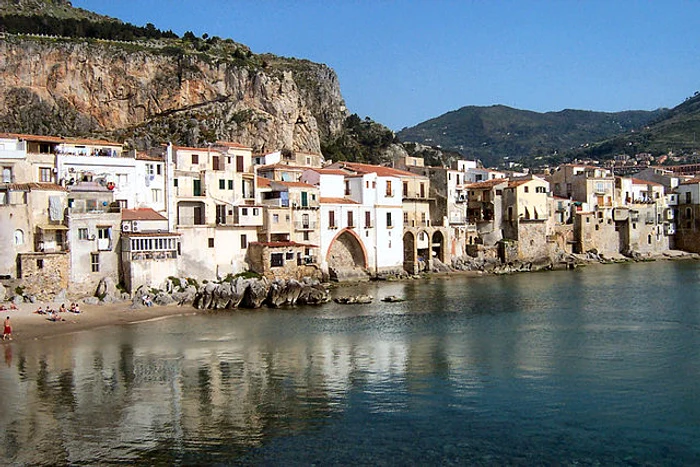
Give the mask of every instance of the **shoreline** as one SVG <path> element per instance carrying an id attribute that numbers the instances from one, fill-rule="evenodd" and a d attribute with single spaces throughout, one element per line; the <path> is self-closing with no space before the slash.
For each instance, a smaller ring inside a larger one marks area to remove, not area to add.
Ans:
<path id="1" fill-rule="evenodd" d="M 10 317 L 13 333 L 13 341 L 0 341 L 4 344 L 52 338 L 64 335 L 117 325 L 133 324 L 181 316 L 192 316 L 209 312 L 209 310 L 200 310 L 189 305 L 182 306 L 174 304 L 132 309 L 130 300 L 106 305 L 90 305 L 81 303 L 81 314 L 66 312 L 60 314 L 64 321 L 57 322 L 49 321 L 46 315 L 40 315 L 34 312 L 40 306 L 45 307 L 49 305 L 56 309 L 62 304 L 55 302 L 25 303 L 18 306 L 16 310 L 0 310 L 0 318 Z M 418 277 L 400 278 L 388 280 L 364 281 L 357 281 L 334 283 L 328 288 L 337 290 L 371 282 L 378 284 L 385 283 L 409 282 L 434 278 L 443 279 L 451 276 L 468 277 L 482 277 L 504 275 L 481 271 L 455 270 L 456 271 L 426 273 Z M 603 266 L 610 264 L 625 264 L 650 263 L 661 261 L 698 260 L 698 256 L 686 253 L 672 256 L 661 255 L 653 258 L 635 261 L 630 259 L 605 262 L 593 261 L 580 263 L 576 267 Z M 515 272 L 509 274 L 515 274 L 550 271 L 546 270 Z M 67 300 L 67 306 L 72 300 Z"/>

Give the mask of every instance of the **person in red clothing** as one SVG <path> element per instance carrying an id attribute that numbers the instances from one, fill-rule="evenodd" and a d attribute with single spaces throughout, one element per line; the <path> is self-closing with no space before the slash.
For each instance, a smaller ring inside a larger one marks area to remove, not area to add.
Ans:
<path id="1" fill-rule="evenodd" d="M 9 316 L 8 315 L 5 321 L 4 320 L 3 340 L 12 340 L 12 330 Z"/>

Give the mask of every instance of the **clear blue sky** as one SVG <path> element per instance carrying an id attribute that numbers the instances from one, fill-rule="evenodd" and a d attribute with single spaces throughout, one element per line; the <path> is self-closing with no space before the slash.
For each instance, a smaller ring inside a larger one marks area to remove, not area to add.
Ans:
<path id="1" fill-rule="evenodd" d="M 73 5 L 141 26 L 151 21 L 157 28 L 182 35 L 185 31 L 231 39 L 249 46 L 253 52 L 303 58 L 326 64 L 336 71 L 348 109 L 364 118 L 368 116 L 396 131 L 464 106 L 502 104 L 521 109 L 541 112 L 574 109 L 603 111 L 648 110 L 677 105 L 700 88 L 700 1 L 636 1 L 618 0 L 596 1 L 421 1 L 341 0 L 309 1 L 245 0 L 73 0 Z"/>

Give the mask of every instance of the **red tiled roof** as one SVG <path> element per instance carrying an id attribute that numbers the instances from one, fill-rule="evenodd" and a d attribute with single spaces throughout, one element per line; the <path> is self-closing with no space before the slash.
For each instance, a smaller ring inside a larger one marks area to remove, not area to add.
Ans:
<path id="1" fill-rule="evenodd" d="M 41 191 L 68 191 L 65 187 L 52 183 L 42 182 L 41 183 L 35 182 L 31 182 L 29 183 L 10 183 L 0 184 L 0 188 L 6 189 L 12 191 L 30 191 L 34 190 Z"/>
<path id="2" fill-rule="evenodd" d="M 182 234 L 174 232 L 122 232 L 121 235 L 123 237 L 178 237 Z"/>
<path id="3" fill-rule="evenodd" d="M 314 171 L 320 174 L 341 175 L 345 176 L 350 174 L 348 174 L 348 172 L 338 169 L 330 168 L 305 168 L 305 169 Z"/>
<path id="4" fill-rule="evenodd" d="M 135 158 L 138 160 L 145 160 L 163 162 L 164 158 L 164 156 L 153 156 L 148 154 L 144 152 L 137 152 Z"/>
<path id="5" fill-rule="evenodd" d="M 227 147 L 231 148 L 246 149 L 252 149 L 251 147 L 243 145 L 243 144 L 233 142 L 217 141 L 215 145 Z"/>
<path id="6" fill-rule="evenodd" d="M 661 184 L 656 182 L 643 180 L 641 179 L 633 178 L 629 178 L 631 179 L 633 184 L 642 185 L 662 186 L 664 186 Z"/>
<path id="7" fill-rule="evenodd" d="M 353 200 L 347 198 L 337 197 L 320 197 L 318 201 L 322 204 L 359 204 L 359 203 Z"/>
<path id="8" fill-rule="evenodd" d="M 103 140 L 95 140 L 79 138 L 75 138 L 55 136 L 46 136 L 26 134 L 6 133 L 0 133 L 0 137 L 21 139 L 29 141 L 44 142 L 77 144 L 100 145 L 106 145 L 122 147 L 121 143 L 112 142 Z"/>
<path id="9" fill-rule="evenodd" d="M 692 184 L 696 184 L 700 183 L 700 178 L 694 178 L 686 180 L 680 182 L 681 185 Z"/>
<path id="10" fill-rule="evenodd" d="M 411 172 L 384 166 L 382 166 L 351 162 L 337 162 L 330 167 L 344 168 L 356 172 L 363 174 L 371 173 L 375 173 L 379 176 L 408 177 L 417 178 L 426 178 L 428 177 Z"/>
<path id="11" fill-rule="evenodd" d="M 272 181 L 273 183 L 277 183 L 288 187 L 309 188 L 318 188 L 313 185 L 308 184 L 303 182 L 285 181 Z"/>
<path id="12" fill-rule="evenodd" d="M 271 186 L 271 182 L 272 180 L 262 177 L 257 177 L 257 181 L 258 187 L 269 187 Z"/>
<path id="13" fill-rule="evenodd" d="M 151 208 L 137 208 L 135 209 L 122 209 L 121 212 L 122 216 L 122 220 L 167 220 L 167 218 L 162 215 Z"/>
<path id="14" fill-rule="evenodd" d="M 467 184 L 465 187 L 467 189 L 474 189 L 491 188 L 494 186 L 504 183 L 508 183 L 510 181 L 505 178 L 499 178 Z"/>

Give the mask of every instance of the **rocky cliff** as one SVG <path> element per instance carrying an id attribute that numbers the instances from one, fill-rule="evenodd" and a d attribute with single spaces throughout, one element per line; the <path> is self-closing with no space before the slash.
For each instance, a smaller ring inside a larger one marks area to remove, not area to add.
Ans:
<path id="1" fill-rule="evenodd" d="M 0 131 L 71 136 L 97 136 L 126 141 L 137 148 L 145 148 L 165 141 L 194 146 L 218 140 L 237 141 L 260 151 L 288 148 L 297 151 L 320 152 L 321 143 L 341 134 L 347 114 L 337 78 L 333 70 L 324 65 L 300 60 L 253 54 L 246 48 L 229 40 L 163 41 L 124 42 L 27 36 L 8 34 L 0 38 Z"/>

